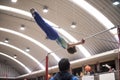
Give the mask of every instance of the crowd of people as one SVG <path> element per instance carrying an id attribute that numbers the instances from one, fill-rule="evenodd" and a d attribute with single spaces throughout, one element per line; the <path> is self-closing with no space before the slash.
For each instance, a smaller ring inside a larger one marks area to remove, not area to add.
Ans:
<path id="1" fill-rule="evenodd" d="M 89 65 L 84 66 L 84 71 L 80 71 L 79 75 L 77 72 L 76 75 L 73 75 L 71 71 L 72 71 L 70 67 L 70 64 L 69 59 L 65 58 L 63 58 L 59 61 L 58 65 L 59 69 L 59 73 L 58 71 L 54 76 L 50 77 L 50 80 L 82 80 L 82 77 L 86 75 L 90 76 L 91 75 L 95 75 L 95 73 L 91 66 Z M 109 72 L 115 72 L 115 69 L 111 67 L 110 67 L 108 71 Z"/>

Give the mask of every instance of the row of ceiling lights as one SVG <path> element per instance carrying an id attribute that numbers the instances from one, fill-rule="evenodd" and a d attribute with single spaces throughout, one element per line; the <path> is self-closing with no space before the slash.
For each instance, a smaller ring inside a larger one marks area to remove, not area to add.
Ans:
<path id="1" fill-rule="evenodd" d="M 10 42 L 9 41 L 9 39 L 7 38 L 3 41 L 6 43 Z M 13 58 L 17 58 L 17 55 L 14 55 Z"/>
<path id="2" fill-rule="evenodd" d="M 3 41 L 6 43 L 10 42 L 9 41 L 9 39 L 7 38 Z M 30 48 L 28 47 L 24 50 L 27 52 L 31 51 L 30 50 Z"/>
<path id="3" fill-rule="evenodd" d="M 48 12 L 48 6 L 43 6 L 43 12 L 46 13 Z M 72 28 L 76 28 L 76 22 L 72 22 L 71 27 Z M 11 2 L 16 3 L 18 1 L 16 0 L 11 0 Z M 23 30 L 26 28 L 23 26 L 22 25 L 20 29 Z"/>
<path id="4" fill-rule="evenodd" d="M 7 38 L 3 41 L 6 43 L 10 42 L 9 41 L 9 39 Z M 13 58 L 17 58 L 17 55 L 14 55 Z"/>
<path id="5" fill-rule="evenodd" d="M 120 0 L 114 0 L 113 3 L 113 5 L 117 5 L 116 6 L 120 4 Z M 43 12 L 46 13 L 48 12 L 48 6 L 43 6 Z M 76 28 L 76 22 L 72 22 L 71 27 L 72 28 Z M 22 24 L 20 29 L 22 30 L 25 30 L 25 26 L 23 25 Z M 11 0 L 11 2 L 16 3 L 18 1 L 16 0 Z"/>
<path id="6" fill-rule="evenodd" d="M 9 39 L 7 37 L 4 41 L 5 43 L 9 43 Z M 24 50 L 27 52 L 31 51 L 30 50 L 30 48 L 28 47 Z M 16 59 L 17 57 L 17 55 L 15 55 L 12 57 Z"/>
<path id="7" fill-rule="evenodd" d="M 25 25 L 22 24 L 20 28 L 20 30 L 25 30 Z M 6 43 L 10 42 L 9 41 L 9 39 L 7 38 L 3 41 Z M 30 50 L 30 48 L 28 47 L 24 50 L 27 52 L 31 51 Z M 17 55 L 14 55 L 13 58 L 17 58 Z"/>

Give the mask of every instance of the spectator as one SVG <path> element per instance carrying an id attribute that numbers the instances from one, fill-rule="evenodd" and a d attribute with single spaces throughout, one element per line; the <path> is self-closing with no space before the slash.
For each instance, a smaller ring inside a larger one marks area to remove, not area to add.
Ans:
<path id="1" fill-rule="evenodd" d="M 109 72 L 115 72 L 115 69 L 110 66 L 108 73 Z"/>
<path id="2" fill-rule="evenodd" d="M 60 60 L 58 64 L 59 68 L 59 72 L 54 75 L 50 80 L 80 80 L 75 76 L 73 76 L 70 72 L 70 63 L 68 59 L 66 58 L 64 58 Z"/>

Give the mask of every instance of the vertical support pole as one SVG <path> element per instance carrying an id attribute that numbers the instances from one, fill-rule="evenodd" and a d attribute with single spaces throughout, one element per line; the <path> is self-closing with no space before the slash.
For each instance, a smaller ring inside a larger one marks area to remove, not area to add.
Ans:
<path id="1" fill-rule="evenodd" d="M 118 37 L 119 41 L 117 42 L 119 43 L 118 46 L 118 52 L 119 50 L 118 55 L 118 72 L 117 70 L 118 75 L 118 79 L 120 80 L 120 50 L 119 52 L 120 48 L 120 25 L 118 25 L 117 29 Z"/>
<path id="2" fill-rule="evenodd" d="M 85 73 L 84 66 L 83 64 L 82 67 L 82 73 Z"/>
<path id="3" fill-rule="evenodd" d="M 46 78 L 44 79 L 48 80 L 48 54 L 46 57 Z"/>
<path id="4" fill-rule="evenodd" d="M 5 75 L 6 80 L 7 80 L 7 72 Z"/>
<path id="5" fill-rule="evenodd" d="M 119 59 L 117 58 L 115 58 L 115 61 L 116 71 L 115 75 L 116 73 L 116 80 L 118 79 L 119 80 Z M 118 52 L 118 54 L 119 54 L 119 53 Z"/>
<path id="6" fill-rule="evenodd" d="M 98 74 L 100 71 L 100 63 L 99 62 L 95 63 L 98 65 L 96 65 L 97 69 Z"/>

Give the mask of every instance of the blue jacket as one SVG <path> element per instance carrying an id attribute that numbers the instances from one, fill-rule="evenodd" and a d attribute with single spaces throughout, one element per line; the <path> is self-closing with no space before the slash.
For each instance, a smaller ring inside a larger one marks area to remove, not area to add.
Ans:
<path id="1" fill-rule="evenodd" d="M 75 76 L 74 76 L 71 74 L 67 72 L 61 73 L 63 72 L 59 72 L 55 74 L 50 80 L 80 80 Z"/>

